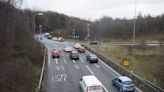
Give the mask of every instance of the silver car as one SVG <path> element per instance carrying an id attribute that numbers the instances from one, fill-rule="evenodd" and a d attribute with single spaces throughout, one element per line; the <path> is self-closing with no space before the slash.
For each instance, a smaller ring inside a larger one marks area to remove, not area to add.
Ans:
<path id="1" fill-rule="evenodd" d="M 114 78 L 112 81 L 112 84 L 118 88 L 119 88 L 120 92 L 134 92 L 135 90 L 135 86 L 130 78 L 125 76 L 121 76 L 121 77 Z"/>

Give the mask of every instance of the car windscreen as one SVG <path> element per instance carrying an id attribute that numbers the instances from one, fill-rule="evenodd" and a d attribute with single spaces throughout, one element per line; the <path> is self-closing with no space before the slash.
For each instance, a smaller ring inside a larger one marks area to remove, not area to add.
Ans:
<path id="1" fill-rule="evenodd" d="M 72 53 L 72 56 L 78 56 L 78 54 L 76 53 Z"/>
<path id="2" fill-rule="evenodd" d="M 126 81 L 124 82 L 123 83 L 123 84 L 128 85 L 130 85 L 134 83 L 131 81 Z"/>
<path id="3" fill-rule="evenodd" d="M 97 59 L 97 57 L 93 55 L 93 56 L 90 57 L 93 59 Z"/>

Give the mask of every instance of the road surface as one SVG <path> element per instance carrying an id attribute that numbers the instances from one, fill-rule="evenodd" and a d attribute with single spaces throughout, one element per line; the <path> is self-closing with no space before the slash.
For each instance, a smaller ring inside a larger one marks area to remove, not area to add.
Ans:
<path id="1" fill-rule="evenodd" d="M 45 88 L 46 92 L 82 92 L 80 88 L 79 81 L 82 76 L 87 75 L 94 75 L 102 82 L 103 86 L 104 92 L 119 92 L 119 90 L 112 85 L 112 82 L 111 82 L 114 77 L 116 77 L 120 76 L 119 74 L 99 59 L 99 62 L 96 64 L 91 64 L 86 61 L 86 55 L 90 53 L 91 52 L 87 51 L 84 53 L 80 53 L 80 59 L 78 60 L 71 60 L 69 57 L 69 53 L 63 51 L 64 46 L 72 46 L 75 44 L 72 42 L 60 42 L 54 41 L 44 38 L 43 38 L 42 42 L 44 43 L 48 50 L 48 60 L 46 68 L 47 69 L 45 77 L 46 78 L 45 83 Z M 57 49 L 61 51 L 61 57 L 56 59 L 54 59 L 51 57 L 51 53 L 52 49 Z M 134 92 L 140 92 L 138 89 Z"/>

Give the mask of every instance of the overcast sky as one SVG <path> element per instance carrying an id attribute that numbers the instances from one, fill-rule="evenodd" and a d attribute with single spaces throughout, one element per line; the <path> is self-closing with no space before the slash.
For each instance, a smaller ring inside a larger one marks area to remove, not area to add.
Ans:
<path id="1" fill-rule="evenodd" d="M 98 19 L 104 16 L 109 16 L 113 18 L 133 18 L 134 16 L 134 7 L 135 0 L 24 0 L 23 6 L 21 7 L 26 8 L 28 8 L 38 10 L 42 10 L 46 11 L 47 10 L 56 11 L 56 12 L 65 14 L 71 16 L 78 17 L 84 19 L 88 19 L 93 20 Z M 136 10 L 137 16 L 140 12 L 142 15 L 146 15 L 150 14 L 153 16 L 164 14 L 164 0 L 137 0 L 137 6 Z"/>

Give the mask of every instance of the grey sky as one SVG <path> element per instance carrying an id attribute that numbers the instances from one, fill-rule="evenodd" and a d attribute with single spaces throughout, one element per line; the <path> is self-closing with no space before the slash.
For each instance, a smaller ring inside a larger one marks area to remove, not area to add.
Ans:
<path id="1" fill-rule="evenodd" d="M 40 10 L 49 10 L 54 11 L 68 15 L 78 17 L 84 19 L 92 19 L 90 20 L 98 19 L 104 16 L 109 16 L 115 18 L 133 18 L 134 16 L 134 4 L 135 0 L 24 0 L 23 6 L 21 7 L 26 8 L 28 8 Z M 137 14 L 141 13 L 143 15 L 151 14 L 153 16 L 164 14 L 164 0 L 137 0 Z"/>

